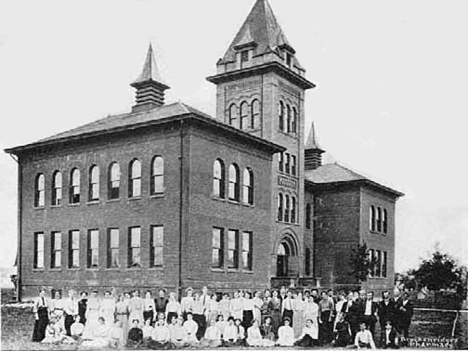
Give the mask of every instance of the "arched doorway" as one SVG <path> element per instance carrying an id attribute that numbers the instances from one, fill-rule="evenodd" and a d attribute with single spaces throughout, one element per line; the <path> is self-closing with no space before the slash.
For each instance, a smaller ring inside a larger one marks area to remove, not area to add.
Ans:
<path id="1" fill-rule="evenodd" d="M 276 277 L 290 277 L 295 270 L 296 272 L 295 261 L 298 261 L 294 259 L 297 255 L 297 246 L 293 238 L 289 236 L 285 236 L 278 245 L 276 254 L 277 254 L 277 272 Z"/>

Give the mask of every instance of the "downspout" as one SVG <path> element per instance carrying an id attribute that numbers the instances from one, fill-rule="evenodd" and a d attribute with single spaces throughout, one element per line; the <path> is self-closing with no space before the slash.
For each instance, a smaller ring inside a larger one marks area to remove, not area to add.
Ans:
<path id="1" fill-rule="evenodd" d="M 17 188 L 18 193 L 17 214 L 17 249 L 16 264 L 17 268 L 16 287 L 16 298 L 18 302 L 21 301 L 21 273 L 22 247 L 21 249 L 22 237 L 22 166 L 19 161 L 19 157 L 15 158 L 10 154 L 12 158 L 18 165 L 18 176 L 17 183 L 18 181 Z"/>
<path id="2" fill-rule="evenodd" d="M 180 122 L 180 154 L 179 158 L 180 162 L 179 190 L 180 188 L 179 195 L 179 257 L 178 288 L 178 292 L 179 300 L 181 300 L 182 294 L 182 251 L 183 247 L 182 243 L 183 237 L 183 223 L 184 215 L 183 217 L 184 205 L 183 201 L 184 197 L 184 171 L 184 156 L 183 158 L 184 150 L 184 121 L 183 118 Z"/>

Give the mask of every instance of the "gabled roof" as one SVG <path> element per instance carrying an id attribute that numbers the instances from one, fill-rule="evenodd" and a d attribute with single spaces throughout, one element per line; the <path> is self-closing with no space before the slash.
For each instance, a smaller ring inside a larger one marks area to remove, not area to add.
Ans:
<path id="1" fill-rule="evenodd" d="M 357 183 L 370 185 L 393 195 L 393 196 L 400 197 L 405 194 L 380 184 L 337 163 L 329 163 L 321 166 L 313 170 L 309 170 L 305 172 L 305 180 L 317 185 L 335 185 L 349 183 Z"/>
<path id="2" fill-rule="evenodd" d="M 223 61 L 234 61 L 235 59 L 236 47 L 252 44 L 256 45 L 255 52 L 258 55 L 263 54 L 268 51 L 274 50 L 278 47 L 283 46 L 287 46 L 294 54 L 294 50 L 290 44 L 278 23 L 278 22 L 268 1 L 269 0 L 257 0 L 251 11 L 230 45 L 223 58 Z"/>

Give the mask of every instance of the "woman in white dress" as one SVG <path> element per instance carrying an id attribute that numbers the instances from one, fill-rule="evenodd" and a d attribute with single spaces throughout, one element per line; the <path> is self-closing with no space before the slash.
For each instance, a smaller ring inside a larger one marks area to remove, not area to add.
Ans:
<path id="1" fill-rule="evenodd" d="M 318 321 L 318 312 L 319 308 L 317 303 L 315 303 L 313 296 L 310 296 L 308 300 L 305 305 L 304 312 L 304 320 L 311 320 L 311 327 L 313 331 L 312 334 L 312 338 L 314 339 L 318 339 L 319 324 Z"/>
<path id="2" fill-rule="evenodd" d="M 261 310 L 262 304 L 263 306 L 263 301 L 260 296 L 260 292 L 258 291 L 257 290 L 254 294 L 253 303 L 254 307 L 253 312 L 253 319 L 258 321 L 260 323 L 261 319 L 262 320 Z"/>
<path id="3" fill-rule="evenodd" d="M 218 305 L 219 313 L 220 314 L 223 316 L 224 322 L 225 320 L 226 322 L 230 315 L 230 297 L 228 293 L 224 293 L 222 298 Z"/>
<path id="4" fill-rule="evenodd" d="M 216 321 L 217 317 L 219 313 L 219 304 L 217 300 L 217 295 L 213 293 L 209 302 L 208 303 L 208 307 L 205 313 L 206 313 L 206 325 L 210 325 L 211 320 L 212 321 Z"/>
<path id="5" fill-rule="evenodd" d="M 290 320 L 287 316 L 284 320 L 284 325 L 279 328 L 278 331 L 278 336 L 277 345 L 282 346 L 289 346 L 287 347 L 293 346 L 295 342 L 294 332 L 293 328 L 290 325 Z"/>
<path id="6" fill-rule="evenodd" d="M 98 292 L 94 290 L 88 300 L 85 315 L 86 320 L 85 327 L 83 334 L 83 339 L 91 336 L 94 329 L 99 326 L 98 319 L 100 315 L 100 301 L 98 298 Z"/>
<path id="7" fill-rule="evenodd" d="M 61 291 L 57 290 L 54 294 L 54 298 L 50 301 L 50 311 L 51 317 L 55 317 L 55 324 L 59 324 L 60 326 L 64 328 L 64 318 L 65 320 L 64 313 L 65 301 L 62 297 Z"/>
<path id="8" fill-rule="evenodd" d="M 105 321 L 105 324 L 109 326 L 113 326 L 115 323 L 115 301 L 110 292 L 111 291 L 105 291 L 104 298 L 101 302 L 99 311 L 100 317 L 103 317 Z"/>
<path id="9" fill-rule="evenodd" d="M 305 325 L 304 315 L 304 311 L 306 303 L 303 298 L 303 296 L 301 292 L 299 292 L 295 297 L 293 300 L 293 327 L 296 339 L 302 333 L 304 325 Z"/>
<path id="10" fill-rule="evenodd" d="M 275 342 L 271 340 L 263 338 L 259 327 L 259 323 L 258 320 L 254 319 L 252 325 L 252 326 L 247 329 L 247 344 L 250 346 L 266 347 L 270 347 L 274 346 Z"/>
<path id="11" fill-rule="evenodd" d="M 104 348 L 108 346 L 110 341 L 109 333 L 110 327 L 105 323 L 104 318 L 100 317 L 98 319 L 98 325 L 92 332 L 88 339 L 83 341 L 82 346 L 86 348 Z"/>
<path id="12" fill-rule="evenodd" d="M 242 300 L 238 291 L 237 291 L 235 292 L 234 293 L 234 297 L 230 301 L 230 306 L 229 304 L 230 311 L 230 315 L 235 319 L 240 319 L 242 320 L 243 315 L 242 304 Z"/>
<path id="13" fill-rule="evenodd" d="M 143 311 L 144 305 L 143 301 L 144 300 L 139 297 L 139 292 L 140 291 L 136 290 L 131 294 L 133 295 L 128 304 L 129 310 L 129 321 L 132 321 L 136 319 L 139 321 L 139 325 L 142 326 L 144 321 L 143 316 Z"/>

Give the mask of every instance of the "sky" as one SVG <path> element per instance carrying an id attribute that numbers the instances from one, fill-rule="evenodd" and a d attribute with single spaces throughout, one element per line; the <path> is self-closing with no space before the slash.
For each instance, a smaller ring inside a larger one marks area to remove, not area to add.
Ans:
<path id="1" fill-rule="evenodd" d="M 468 116 L 468 58 L 466 2 L 459 0 L 447 1 L 397 0 L 389 2 L 366 0 L 270 0 L 273 9 L 307 76 L 318 87 L 306 93 L 306 129 L 314 121 L 320 144 L 327 151 L 325 162 L 336 162 L 406 194 L 397 202 L 396 221 L 396 270 L 400 272 L 417 266 L 421 258 L 426 258 L 437 244 L 463 264 L 468 264 L 468 156 L 468 141 L 466 123 Z M 1 0 L 0 8 L 0 149 L 29 143 L 109 115 L 129 111 L 134 102 L 134 91 L 129 85 L 140 73 L 149 43 L 153 46 L 163 79 L 171 86 L 165 101 L 182 101 L 215 116 L 215 87 L 204 79 L 215 73 L 217 60 L 222 56 L 253 5 L 255 0 L 68 0 Z M 11 267 L 15 258 L 17 235 L 17 183 L 16 162 L 3 151 L 0 155 L 0 267 Z"/>

